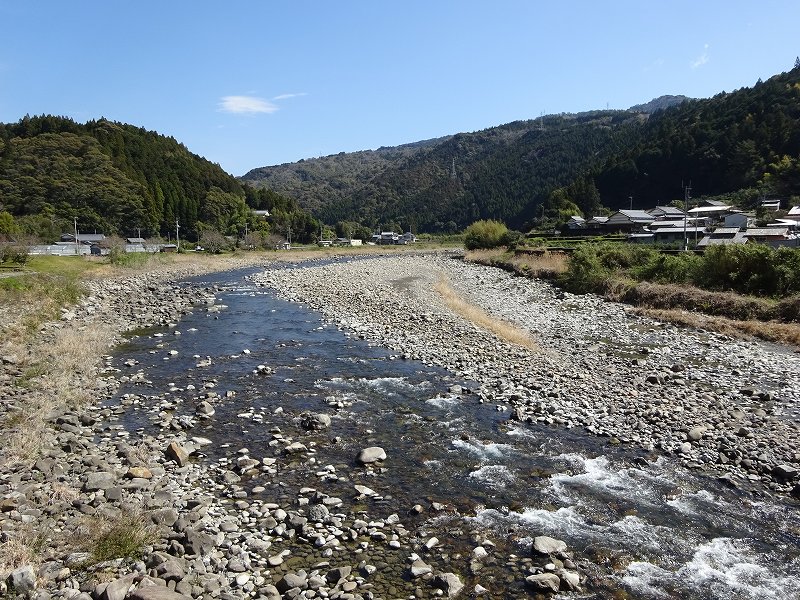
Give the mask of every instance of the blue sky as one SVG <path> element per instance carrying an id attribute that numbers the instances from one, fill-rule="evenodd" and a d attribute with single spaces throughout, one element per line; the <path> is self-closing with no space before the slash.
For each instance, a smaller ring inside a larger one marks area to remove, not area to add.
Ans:
<path id="1" fill-rule="evenodd" d="M 185 0 L 0 0 L 3 39 L 0 45 L 0 122 L 15 122 L 26 114 L 62 114 L 81 122 L 102 116 L 168 134 L 236 176 L 253 168 L 317 156 L 395 145 L 461 132 L 472 131 L 544 114 L 630 106 L 667 93 L 704 97 L 746 86 L 791 68 L 800 50 L 800 1 L 707 0 L 657 2 L 625 0 L 543 2 L 516 0 L 227 1 Z"/>

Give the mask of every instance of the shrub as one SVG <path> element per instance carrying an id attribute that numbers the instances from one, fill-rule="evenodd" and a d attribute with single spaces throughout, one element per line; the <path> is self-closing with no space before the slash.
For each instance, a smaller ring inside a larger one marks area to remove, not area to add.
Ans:
<path id="1" fill-rule="evenodd" d="M 137 513 L 123 513 L 119 516 L 102 518 L 96 517 L 87 519 L 79 532 L 81 545 L 91 552 L 91 559 L 89 564 L 94 564 L 120 558 L 130 560 L 138 560 L 144 553 L 145 547 L 153 543 L 156 538 L 154 528 L 148 524 L 145 516 Z"/>
<path id="2" fill-rule="evenodd" d="M 612 275 L 611 271 L 601 260 L 595 246 L 584 244 L 578 246 L 570 258 L 566 272 L 559 278 L 560 283 L 569 291 L 575 293 L 601 292 L 606 282 Z"/>
<path id="3" fill-rule="evenodd" d="M 698 286 L 708 289 L 730 290 L 745 294 L 772 296 L 777 294 L 783 286 L 781 280 L 781 269 L 777 268 L 778 263 L 775 250 L 763 244 L 744 244 L 746 245 L 710 246 L 704 254 L 702 262 L 696 273 L 695 282 Z"/>
<path id="4" fill-rule="evenodd" d="M 494 248 L 506 244 L 509 231 L 505 224 L 498 221 L 490 220 L 481 220 L 473 223 L 467 227 L 464 233 L 464 243 L 466 248 L 470 250 Z"/>
<path id="5" fill-rule="evenodd" d="M 677 254 L 668 254 L 654 253 L 645 264 L 632 268 L 632 276 L 639 281 L 655 281 L 661 283 L 687 283 L 693 280 L 695 273 L 702 261 L 702 257 L 688 252 Z"/>

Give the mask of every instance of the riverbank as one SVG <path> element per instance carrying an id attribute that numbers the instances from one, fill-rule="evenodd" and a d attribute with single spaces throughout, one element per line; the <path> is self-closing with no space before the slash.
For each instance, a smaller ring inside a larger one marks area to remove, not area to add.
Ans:
<path id="1" fill-rule="evenodd" d="M 605 273 L 596 273 L 591 283 L 580 284 L 572 283 L 579 288 L 571 290 L 601 295 L 608 300 L 627 304 L 634 307 L 644 315 L 678 324 L 707 329 L 742 338 L 755 338 L 770 342 L 800 347 L 800 325 L 798 321 L 798 295 L 791 295 L 778 300 L 772 298 L 743 295 L 734 291 L 716 291 L 699 288 L 687 282 L 677 283 L 657 283 L 650 281 L 635 281 L 623 269 L 616 273 L 606 269 Z M 466 252 L 466 259 L 471 262 L 502 269 L 523 277 L 543 279 L 568 289 L 563 280 L 569 273 L 569 257 L 562 253 L 531 254 L 523 252 L 516 253 L 502 249 Z M 596 265 L 597 272 L 604 268 L 600 265 Z"/>
<path id="2" fill-rule="evenodd" d="M 394 586 L 409 572 L 417 597 L 455 593 L 464 587 L 456 574 L 435 570 L 423 560 L 439 543 L 405 527 L 399 514 L 376 516 L 363 503 L 380 507 L 383 499 L 364 484 L 355 487 L 362 501 L 357 512 L 342 513 L 342 500 L 321 490 L 340 478 L 330 466 L 318 470 L 314 434 L 325 429 L 326 415 L 312 416 L 301 441 L 273 427 L 269 451 L 260 448 L 257 459 L 244 447 L 215 463 L 204 460 L 203 448 L 211 441 L 191 434 L 191 422 L 214 415 L 214 405 L 228 397 L 216 393 L 214 380 L 199 380 L 183 389 L 174 387 L 159 396 L 126 396 L 115 406 L 106 403 L 122 383 L 147 385 L 146 373 L 127 360 L 122 373 L 106 353 L 124 339 L 125 332 L 146 327 L 166 328 L 173 337 L 182 333 L 175 327 L 182 315 L 194 310 L 216 319 L 226 308 L 215 304 L 218 288 L 177 283 L 201 273 L 269 264 L 273 254 L 191 264 L 169 263 L 147 273 L 117 274 L 85 282 L 86 294 L 76 306 L 62 310 L 60 321 L 43 324 L 39 332 L 20 346 L 5 342 L 0 380 L 0 414 L 5 442 L 0 452 L 0 593 L 38 599 L 100 600 L 262 597 L 272 599 L 321 596 L 354 600 L 408 595 Z M 126 414 L 139 402 L 160 417 L 148 430 L 130 431 L 122 424 Z M 276 476 L 294 471 L 316 484 L 264 499 L 264 490 L 282 486 Z M 382 449 L 367 448 L 359 459 L 366 478 L 382 469 Z M 185 393 L 198 412 L 192 420 L 172 418 L 176 393 Z M 525 557 L 517 566 L 522 578 L 532 574 L 533 559 Z M 242 485 L 256 477 L 265 479 L 264 486 Z M 324 258 L 317 253 L 279 259 Z M 432 507 L 407 507 L 414 514 Z M 415 547 L 422 555 L 409 561 Z"/>

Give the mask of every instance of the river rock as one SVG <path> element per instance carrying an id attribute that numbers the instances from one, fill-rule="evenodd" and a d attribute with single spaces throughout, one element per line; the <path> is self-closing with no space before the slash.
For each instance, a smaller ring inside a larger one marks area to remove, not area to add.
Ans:
<path id="1" fill-rule="evenodd" d="M 415 559 L 412 563 L 409 568 L 409 573 L 412 578 L 418 578 L 429 574 L 433 571 L 432 567 L 425 563 L 420 559 Z"/>
<path id="2" fill-rule="evenodd" d="M 567 549 L 567 545 L 564 541 L 546 536 L 538 536 L 534 538 L 533 547 L 534 552 L 543 555 L 551 555 L 563 552 Z"/>
<path id="3" fill-rule="evenodd" d="M 279 592 L 286 594 L 285 593 L 294 588 L 306 589 L 307 585 L 307 575 L 300 573 L 294 573 L 290 572 L 285 574 L 278 582 L 276 586 Z"/>
<path id="4" fill-rule="evenodd" d="M 189 454 L 181 445 L 174 441 L 168 445 L 168 446 L 165 452 L 165 457 L 177 463 L 180 468 L 186 465 L 189 459 Z"/>
<path id="5" fill-rule="evenodd" d="M 322 413 L 317 413 L 313 414 L 307 413 L 301 418 L 301 424 L 305 430 L 322 430 L 331 426 L 331 418 L 329 415 Z"/>
<path id="6" fill-rule="evenodd" d="M 150 585 L 152 586 L 140 587 L 128 594 L 125 600 L 192 600 L 192 596 L 187 596 L 171 590 L 169 588 L 156 585 Z"/>
<path id="7" fill-rule="evenodd" d="M 187 554 L 194 555 L 208 555 L 213 551 L 216 545 L 214 538 L 203 532 L 193 529 L 187 529 L 184 535 L 184 546 Z"/>
<path id="8" fill-rule="evenodd" d="M 706 431 L 706 428 L 702 426 L 698 426 L 691 429 L 687 432 L 687 440 L 691 442 L 695 442 L 701 440 L 703 436 Z"/>
<path id="9" fill-rule="evenodd" d="M 12 571 L 7 580 L 8 588 L 16 594 L 21 595 L 25 595 L 29 594 L 35 589 L 37 584 L 36 573 L 31 565 L 25 565 Z"/>
<path id="10" fill-rule="evenodd" d="M 797 468 L 792 465 L 786 464 L 782 464 L 775 466 L 772 470 L 772 475 L 778 480 L 786 482 L 797 479 L 799 472 Z"/>
<path id="11" fill-rule="evenodd" d="M 314 504 L 309 507 L 308 512 L 308 519 L 313 522 L 318 523 L 325 522 L 328 518 L 330 513 L 328 508 L 323 504 Z"/>
<path id="12" fill-rule="evenodd" d="M 101 595 L 101 600 L 124 600 L 133 586 L 137 578 L 137 575 L 131 574 L 115 580 L 107 584 Z"/>
<path id="13" fill-rule="evenodd" d="M 568 591 L 580 591 L 580 578 L 579 574 L 565 569 L 558 570 L 558 575 L 561 581 L 561 587 Z"/>
<path id="14" fill-rule="evenodd" d="M 357 458 L 357 459 L 361 464 L 365 465 L 385 460 L 387 455 L 384 449 L 380 447 L 368 447 L 361 450 Z"/>
<path id="15" fill-rule="evenodd" d="M 543 592 L 554 593 L 558 592 L 561 584 L 559 577 L 552 573 L 542 573 L 528 576 L 525 580 L 526 584 L 533 590 L 539 592 Z"/>
<path id="16" fill-rule="evenodd" d="M 265 600 L 281 600 L 281 593 L 275 586 L 271 584 L 267 584 L 260 588 L 259 590 L 261 597 Z"/>
<path id="17" fill-rule="evenodd" d="M 457 575 L 453 573 L 448 572 L 446 573 L 440 573 L 435 576 L 433 580 L 433 585 L 444 592 L 447 598 L 454 598 L 460 594 L 464 587 L 463 583 Z"/>
<path id="18" fill-rule="evenodd" d="M 326 576 L 326 580 L 330 585 L 335 585 L 349 577 L 352 571 L 352 566 L 351 568 L 349 565 L 336 568 L 329 570 Z"/>
<path id="19" fill-rule="evenodd" d="M 103 471 L 99 472 L 88 472 L 86 481 L 83 487 L 84 491 L 90 492 L 109 489 L 114 486 L 115 480 L 115 475 L 110 472 Z"/>

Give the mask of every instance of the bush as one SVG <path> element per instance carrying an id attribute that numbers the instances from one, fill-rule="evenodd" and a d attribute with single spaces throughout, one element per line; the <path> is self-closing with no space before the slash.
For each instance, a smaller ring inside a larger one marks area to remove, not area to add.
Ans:
<path id="1" fill-rule="evenodd" d="M 464 243 L 466 248 L 470 250 L 495 248 L 507 242 L 509 231 L 505 224 L 492 220 L 480 220 L 468 226 L 464 233 Z"/>
<path id="2" fill-rule="evenodd" d="M 607 281 L 611 278 L 612 272 L 601 260 L 596 247 L 589 244 L 582 244 L 576 248 L 570 258 L 567 270 L 559 279 L 562 286 L 569 291 L 575 293 L 582 293 L 595 292 L 602 293 Z"/>
<path id="3" fill-rule="evenodd" d="M 661 283 L 688 283 L 693 281 L 696 272 L 702 262 L 702 257 L 689 252 L 677 254 L 668 254 L 654 253 L 646 263 L 632 269 L 632 276 L 639 281 L 653 281 Z"/>
<path id="4" fill-rule="evenodd" d="M 704 254 L 702 263 L 696 273 L 695 282 L 700 287 L 716 290 L 729 290 L 744 294 L 772 296 L 789 291 L 784 281 L 787 267 L 778 268 L 778 256 L 775 250 L 763 244 L 744 244 L 746 245 L 716 246 L 709 247 Z M 793 253 L 790 260 L 784 252 L 781 256 L 786 266 L 797 260 Z"/>

